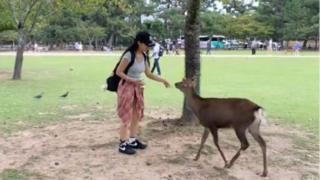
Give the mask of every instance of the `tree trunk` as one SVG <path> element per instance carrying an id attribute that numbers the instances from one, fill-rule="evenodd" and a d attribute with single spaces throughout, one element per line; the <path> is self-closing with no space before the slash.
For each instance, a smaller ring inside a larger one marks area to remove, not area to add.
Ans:
<path id="1" fill-rule="evenodd" d="M 302 47 L 303 49 L 307 49 L 307 44 L 308 40 L 307 39 L 303 41 L 303 46 Z"/>
<path id="2" fill-rule="evenodd" d="M 185 26 L 185 35 L 184 33 L 185 41 L 185 74 L 186 78 L 189 78 L 196 77 L 196 91 L 199 95 L 200 89 L 200 52 L 199 43 L 200 27 L 199 12 L 200 4 L 200 0 L 189 0 L 188 3 L 187 14 Z M 191 109 L 188 105 L 186 101 L 186 98 L 184 98 L 183 113 L 181 119 L 186 122 L 190 122 L 192 123 L 197 122 L 197 118 L 196 117 L 193 113 Z"/>
<path id="3" fill-rule="evenodd" d="M 108 40 L 108 47 L 113 47 L 113 45 L 115 34 L 113 33 L 111 33 L 111 35 Z"/>
<path id="4" fill-rule="evenodd" d="M 25 33 L 21 30 L 19 33 L 16 55 L 15 64 L 14 69 L 13 80 L 20 80 L 21 78 L 22 71 L 23 59 L 23 55 L 26 41 L 25 38 L 26 37 Z"/>
<path id="5" fill-rule="evenodd" d="M 95 49 L 96 51 L 101 49 L 98 48 L 98 41 L 99 40 L 95 39 Z"/>

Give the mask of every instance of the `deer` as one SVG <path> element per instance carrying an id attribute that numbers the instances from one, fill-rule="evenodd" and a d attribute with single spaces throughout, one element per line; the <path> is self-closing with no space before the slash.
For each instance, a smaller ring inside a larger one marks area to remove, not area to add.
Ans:
<path id="1" fill-rule="evenodd" d="M 197 161 L 200 157 L 203 146 L 207 139 L 210 132 L 212 133 L 214 143 L 218 150 L 225 164 L 224 168 L 231 168 L 240 155 L 242 151 L 245 151 L 249 146 L 246 134 L 247 129 L 261 148 L 263 156 L 263 171 L 259 176 L 266 177 L 268 173 L 267 167 L 266 144 L 260 133 L 260 125 L 262 122 L 266 122 L 266 115 L 264 110 L 262 107 L 247 99 L 239 98 L 204 98 L 198 95 L 195 90 L 195 77 L 187 79 L 184 79 L 180 82 L 175 83 L 175 87 L 184 93 L 187 103 L 204 128 L 204 131 L 201 140 L 200 147 L 194 160 Z M 230 162 L 228 162 L 218 143 L 218 129 L 222 128 L 233 128 L 237 137 L 241 144 L 240 148 L 232 158 Z"/>

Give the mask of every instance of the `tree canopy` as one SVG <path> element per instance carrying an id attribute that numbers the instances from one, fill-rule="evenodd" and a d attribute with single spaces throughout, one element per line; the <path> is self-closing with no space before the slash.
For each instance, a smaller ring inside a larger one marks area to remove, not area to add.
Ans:
<path id="1" fill-rule="evenodd" d="M 33 29 L 29 35 L 31 41 L 38 41 L 45 44 L 53 44 L 58 45 L 72 43 L 79 41 L 94 47 L 98 44 L 102 44 L 110 46 L 116 46 L 127 44 L 138 30 L 147 30 L 159 39 L 175 39 L 184 34 L 184 26 L 186 14 L 186 1 L 177 0 L 173 1 L 167 0 L 150 0 L 148 4 L 143 0 L 132 1 L 128 0 L 29 0 L 22 1 L 14 0 L 0 0 L 0 42 L 11 42 L 13 38 L 18 39 L 12 31 L 18 32 L 18 24 L 24 23 L 25 28 Z M 201 34 L 205 34 L 209 35 L 216 34 L 224 35 L 229 38 L 245 39 L 254 37 L 262 39 L 287 40 L 292 40 L 297 39 L 301 40 L 318 39 L 319 35 L 319 4 L 317 0 L 284 0 L 280 1 L 276 0 L 254 0 L 250 1 L 238 0 L 220 0 L 221 6 L 218 6 L 217 0 L 202 0 L 200 10 Z M 10 38 L 4 38 L 8 33 Z M 32 23 L 35 17 L 36 23 Z M 34 9 L 27 13 L 30 8 Z M 9 30 L 9 32 L 3 32 Z"/>

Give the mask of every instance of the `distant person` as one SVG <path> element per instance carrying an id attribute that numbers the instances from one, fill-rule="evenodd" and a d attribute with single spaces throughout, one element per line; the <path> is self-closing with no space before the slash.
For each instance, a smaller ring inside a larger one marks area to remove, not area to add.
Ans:
<path id="1" fill-rule="evenodd" d="M 255 38 L 251 43 L 251 47 L 252 55 L 255 55 L 256 54 L 256 50 L 258 45 L 258 43 Z"/>
<path id="2" fill-rule="evenodd" d="M 207 42 L 207 49 L 206 47 L 207 51 L 207 54 L 211 54 L 211 47 L 212 49 L 211 44 L 211 38 L 209 38 Z"/>
<path id="3" fill-rule="evenodd" d="M 83 47 L 82 43 L 80 42 L 81 43 L 76 42 L 74 46 L 77 51 L 82 51 Z"/>
<path id="4" fill-rule="evenodd" d="M 177 44 L 177 40 L 174 40 L 173 42 L 172 51 L 175 52 L 176 55 L 179 55 L 179 49 Z"/>
<path id="5" fill-rule="evenodd" d="M 77 42 L 75 42 L 74 46 L 75 50 L 78 50 L 79 48 L 79 43 Z"/>
<path id="6" fill-rule="evenodd" d="M 168 54 L 168 50 L 167 43 L 165 40 L 162 40 L 161 45 L 164 49 L 166 52 L 166 54 Z"/>
<path id="7" fill-rule="evenodd" d="M 177 40 L 177 49 L 180 49 L 182 46 L 182 41 L 179 37 Z"/>
<path id="8" fill-rule="evenodd" d="M 111 53 L 112 51 L 112 49 L 107 46 L 103 46 L 102 50 L 103 48 L 103 52 L 104 51 L 108 53 Z"/>
<path id="9" fill-rule="evenodd" d="M 301 45 L 299 41 L 296 41 L 293 47 L 294 54 L 295 56 L 299 56 L 300 55 Z"/>
<path id="10" fill-rule="evenodd" d="M 171 42 L 169 39 L 166 43 L 166 54 L 170 54 L 171 50 Z"/>
<path id="11" fill-rule="evenodd" d="M 269 39 L 267 48 L 269 52 L 272 52 L 273 50 L 273 43 L 272 39 Z"/>
<path id="12" fill-rule="evenodd" d="M 163 54 L 164 48 L 162 47 L 161 46 L 158 42 L 155 42 L 155 44 L 153 48 L 153 52 L 152 57 L 154 58 L 154 62 L 151 72 L 153 73 L 156 68 L 157 71 L 158 76 L 161 76 L 160 61 L 160 59 Z"/>
<path id="13" fill-rule="evenodd" d="M 82 51 L 83 50 L 83 46 L 81 42 L 79 44 L 79 51 Z"/>
<path id="14" fill-rule="evenodd" d="M 36 43 L 34 43 L 34 52 L 38 52 L 38 44 Z"/>

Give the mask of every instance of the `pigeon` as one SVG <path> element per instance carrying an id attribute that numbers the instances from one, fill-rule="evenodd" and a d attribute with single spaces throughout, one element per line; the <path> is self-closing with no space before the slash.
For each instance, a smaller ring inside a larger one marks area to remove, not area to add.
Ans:
<path id="1" fill-rule="evenodd" d="M 41 99 L 44 93 L 42 92 L 38 95 L 34 96 L 35 99 Z"/>
<path id="2" fill-rule="evenodd" d="M 61 97 L 66 98 L 68 96 L 69 92 L 68 90 L 66 93 L 60 96 Z"/>

